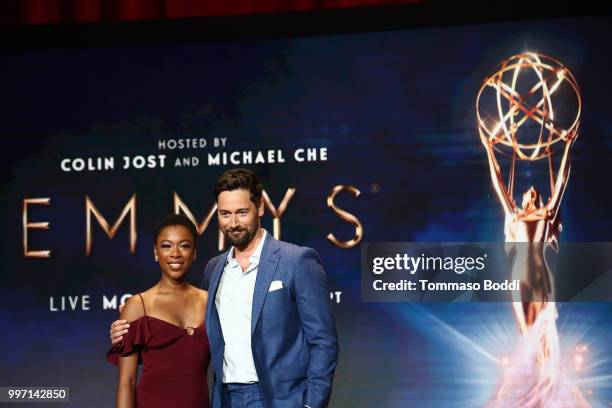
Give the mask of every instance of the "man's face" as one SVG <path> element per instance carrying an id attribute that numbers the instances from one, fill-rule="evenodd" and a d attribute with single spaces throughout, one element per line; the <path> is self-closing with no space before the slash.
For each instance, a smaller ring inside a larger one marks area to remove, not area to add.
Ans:
<path id="1" fill-rule="evenodd" d="M 258 208 L 250 199 L 250 194 L 248 190 L 241 189 L 230 191 L 225 191 L 219 194 L 217 201 L 217 211 L 219 226 L 227 240 L 234 246 L 239 249 L 245 249 L 259 231 L 260 225 L 260 218 L 264 212 L 264 207 L 261 201 Z"/>

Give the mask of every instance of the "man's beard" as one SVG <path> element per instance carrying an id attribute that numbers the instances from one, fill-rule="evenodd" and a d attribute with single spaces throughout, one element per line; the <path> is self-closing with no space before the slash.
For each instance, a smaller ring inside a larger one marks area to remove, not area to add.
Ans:
<path id="1" fill-rule="evenodd" d="M 235 247 L 241 250 L 247 247 L 248 245 L 256 235 L 258 230 L 258 226 L 255 226 L 251 229 L 247 227 L 227 228 L 223 231 L 226 239 Z M 242 232 L 235 235 L 231 234 L 234 232 Z"/>

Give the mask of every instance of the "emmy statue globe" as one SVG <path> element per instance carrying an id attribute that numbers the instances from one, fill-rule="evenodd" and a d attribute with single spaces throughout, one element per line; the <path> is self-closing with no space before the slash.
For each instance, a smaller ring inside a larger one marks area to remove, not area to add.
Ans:
<path id="1" fill-rule="evenodd" d="M 581 99 L 577 82 L 568 68 L 554 58 L 536 53 L 524 53 L 509 57 L 500 63 L 498 70 L 485 79 L 477 95 L 476 112 L 480 138 L 486 151 L 493 188 L 504 212 L 506 250 L 510 263 L 512 278 L 521 281 L 520 297 L 511 304 L 521 335 L 520 344 L 505 366 L 501 384 L 489 407 L 504 407 L 539 408 L 547 407 L 564 408 L 590 407 L 580 391 L 563 371 L 556 321 L 557 311 L 554 299 L 554 280 L 546 261 L 547 247 L 557 252 L 561 226 L 560 204 L 569 179 L 572 147 L 578 135 L 581 109 Z M 515 189 L 519 191 L 520 206 L 515 198 Z"/>

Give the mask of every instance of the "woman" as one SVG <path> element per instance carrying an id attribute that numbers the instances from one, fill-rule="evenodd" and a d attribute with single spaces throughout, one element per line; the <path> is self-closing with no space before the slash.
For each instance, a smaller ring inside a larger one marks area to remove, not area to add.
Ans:
<path id="1" fill-rule="evenodd" d="M 148 407 L 172 407 L 207 408 L 209 404 L 206 375 L 210 357 L 208 341 L 204 321 L 207 298 L 207 292 L 193 286 L 186 281 L 186 275 L 196 256 L 195 238 L 197 233 L 193 224 L 185 215 L 170 215 L 164 218 L 154 233 L 154 260 L 160 264 L 161 276 L 159 282 L 151 288 L 127 300 L 119 318 L 130 322 L 130 327 L 120 343 L 116 344 L 107 354 L 108 361 L 118 366 L 119 374 L 116 402 L 117 408 Z M 137 386 L 136 382 L 139 362 L 144 366 Z"/>

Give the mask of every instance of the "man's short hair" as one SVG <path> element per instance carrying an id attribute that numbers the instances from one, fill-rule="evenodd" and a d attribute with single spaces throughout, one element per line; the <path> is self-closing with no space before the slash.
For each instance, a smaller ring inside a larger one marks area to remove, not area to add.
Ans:
<path id="1" fill-rule="evenodd" d="M 220 194 L 225 191 L 232 191 L 242 189 L 249 191 L 250 195 L 250 200 L 254 203 L 256 207 L 259 207 L 262 195 L 262 185 L 257 175 L 249 170 L 241 168 L 228 170 L 219 177 L 214 190 L 216 202 Z"/>

